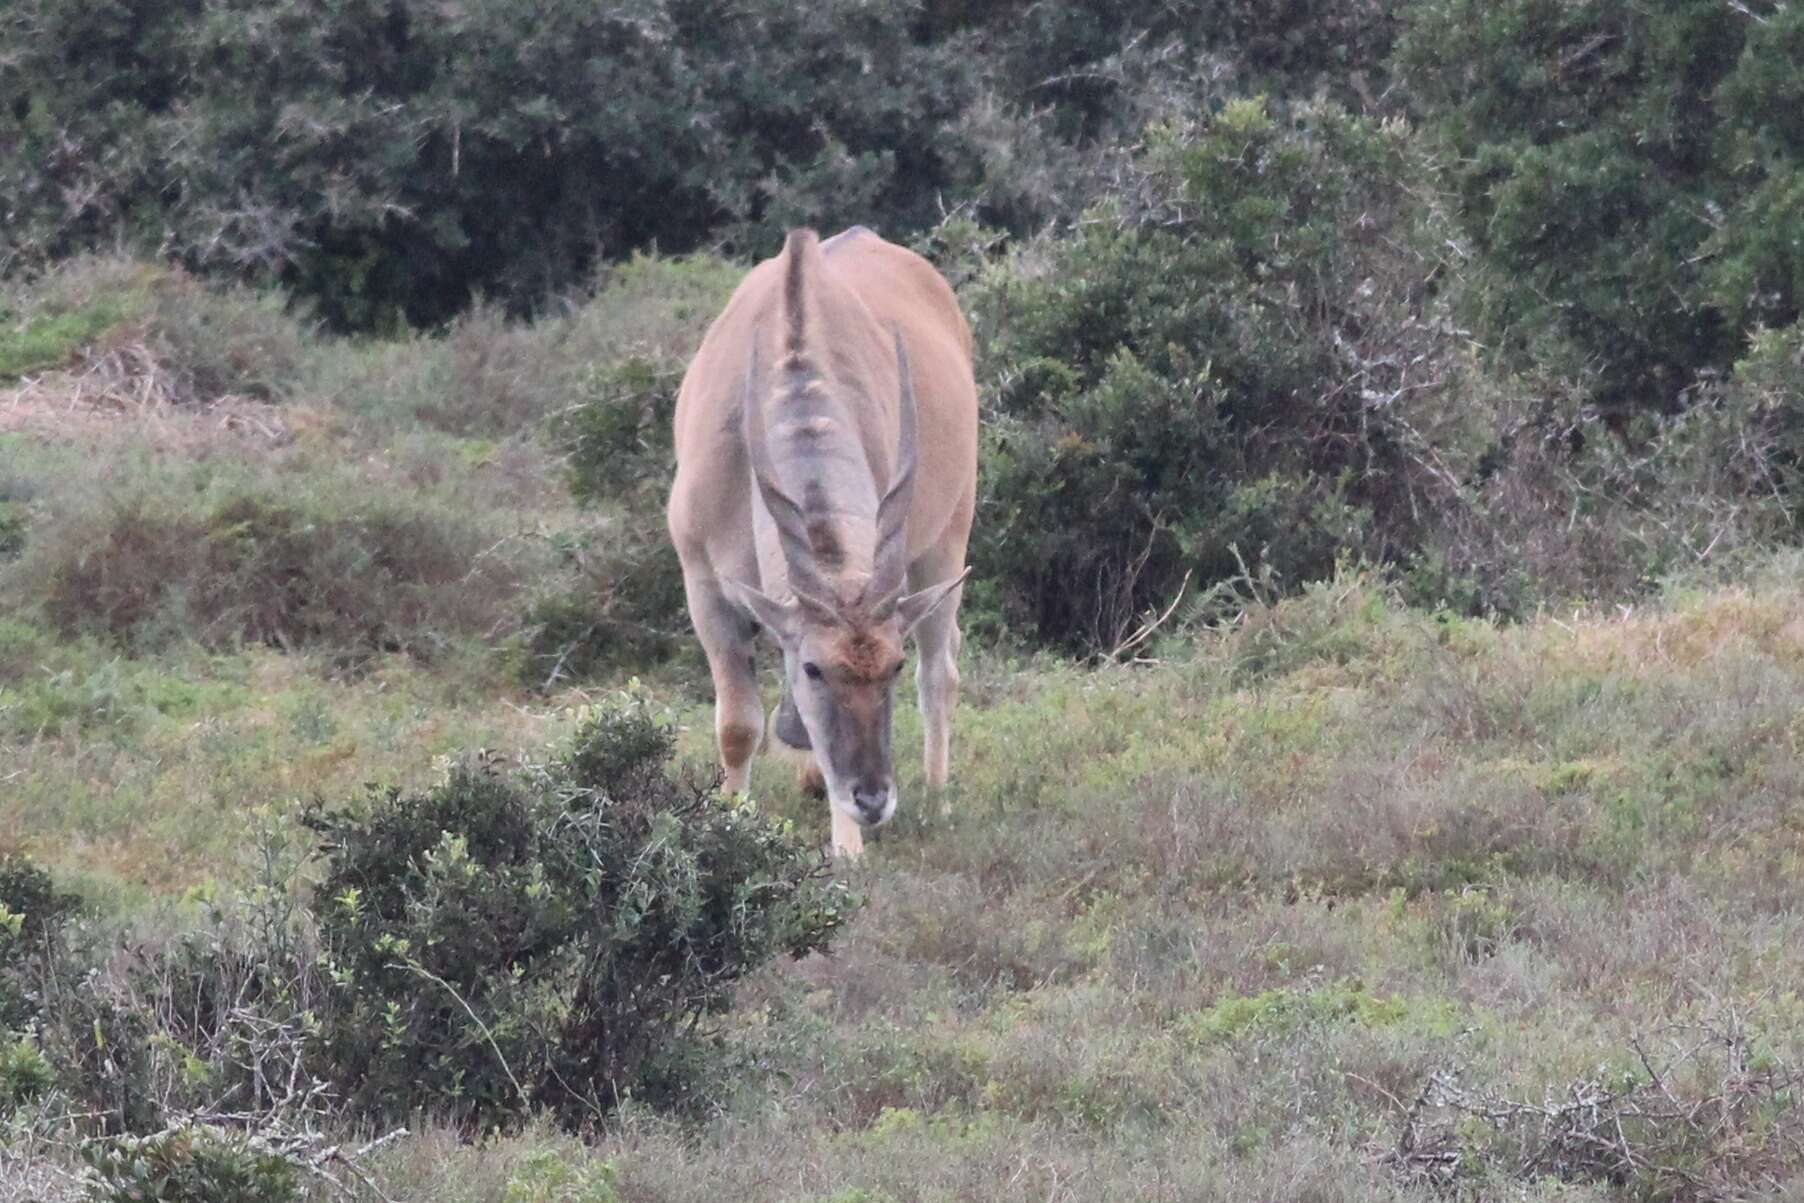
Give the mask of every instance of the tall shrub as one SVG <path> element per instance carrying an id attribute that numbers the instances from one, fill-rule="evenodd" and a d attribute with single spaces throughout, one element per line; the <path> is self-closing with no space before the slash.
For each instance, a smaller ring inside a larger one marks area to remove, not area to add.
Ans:
<path id="1" fill-rule="evenodd" d="M 1484 337 L 1522 363 L 1560 349 L 1570 369 L 1596 372 L 1596 399 L 1614 412 L 1679 408 L 1699 374 L 1728 369 L 1756 325 L 1795 321 L 1804 289 L 1804 131 L 1797 116 L 1804 69 L 1804 10 L 1771 0 L 1729 5 L 1711 0 L 1593 0 L 1578 5 L 1551 0 L 1418 0 L 1408 8 L 1398 61 L 1416 106 L 1444 141 L 1461 221 L 1491 280 L 1471 294 Z"/>
<path id="2" fill-rule="evenodd" d="M 815 849 L 788 826 L 667 772 L 674 735 L 639 704 L 592 717 L 560 759 L 539 768 L 511 774 L 479 761 L 454 769 L 442 784 L 419 794 L 381 791 L 366 809 L 316 813 L 309 823 L 321 836 L 327 860 L 315 911 L 332 986 L 320 1034 L 322 1059 L 355 1106 L 368 1113 L 398 1118 L 426 1105 L 481 1128 L 509 1123 L 533 1107 L 547 1107 L 571 1124 L 587 1123 L 643 1084 L 679 1034 L 728 1003 L 733 982 L 767 959 L 825 948 L 852 904 Z"/>
<path id="3" fill-rule="evenodd" d="M 1260 562 L 1293 582 L 1325 576 L 1345 549 L 1381 555 L 1406 532 L 1413 486 L 1388 404 L 1404 391 L 1404 364 L 1373 349 L 1389 333 L 1377 316 L 1396 281 L 1383 277 L 1375 249 L 1404 234 L 1413 210 L 1401 184 L 1407 157 L 1402 133 L 1328 106 L 1304 107 L 1282 116 L 1258 100 L 1234 102 L 1198 124 L 1154 130 L 1131 195 L 1095 211 L 1071 238 L 1038 246 L 991 272 L 977 287 L 976 304 L 992 385 L 975 556 L 990 581 L 991 606 L 1012 629 L 1042 642 L 1107 651 L 1149 607 L 1169 601 L 1187 575 L 1204 587 Z"/>

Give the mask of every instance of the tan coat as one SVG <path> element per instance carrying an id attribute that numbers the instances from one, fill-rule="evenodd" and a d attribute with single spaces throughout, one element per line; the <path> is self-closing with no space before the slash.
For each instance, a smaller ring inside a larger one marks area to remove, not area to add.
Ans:
<path id="1" fill-rule="evenodd" d="M 783 741 L 812 748 L 834 814 L 835 846 L 854 853 L 861 842 L 856 825 L 882 822 L 895 806 L 888 762 L 888 683 L 870 679 L 893 670 L 910 629 L 921 651 L 916 681 L 927 729 L 926 774 L 930 786 L 945 781 L 949 714 L 957 690 L 957 596 L 975 499 L 977 416 L 970 331 L 945 280 L 922 258 L 858 226 L 823 243 L 810 231 L 794 231 L 781 254 L 752 268 L 710 330 L 684 378 L 674 419 L 678 467 L 668 509 L 670 532 L 683 564 L 691 614 L 714 673 L 721 754 L 729 789 L 743 789 L 763 726 L 749 643 L 761 625 L 784 645 L 787 693 L 777 729 Z M 913 477 L 898 480 L 906 414 L 913 404 Z M 900 597 L 903 569 L 914 594 Z"/>

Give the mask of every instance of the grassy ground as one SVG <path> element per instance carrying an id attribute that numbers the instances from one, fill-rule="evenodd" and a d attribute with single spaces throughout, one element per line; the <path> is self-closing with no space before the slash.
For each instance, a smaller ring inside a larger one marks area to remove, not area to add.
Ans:
<path id="1" fill-rule="evenodd" d="M 1739 581 L 1678 589 L 1643 610 L 1558 614 L 1513 628 L 1409 610 L 1354 572 L 1218 629 L 1170 635 L 1152 664 L 1091 670 L 973 650 L 956 727 L 953 786 L 923 798 L 913 756 L 902 763 L 903 811 L 850 874 L 868 900 L 832 954 L 761 971 L 721 1023 L 727 1049 L 705 1114 L 673 1119 L 631 1105 L 586 1144 L 547 1128 L 466 1144 L 427 1118 L 367 1159 L 387 1196 L 444 1203 L 637 1200 L 942 1200 L 1542 1198 L 1551 1199 L 1804 1198 L 1804 1119 L 1793 1071 L 1804 1059 L 1804 559 L 1783 553 Z M 309 797 L 351 798 L 365 781 L 419 783 L 456 749 L 532 753 L 565 731 L 573 708 L 611 682 L 541 694 L 507 660 L 508 621 L 555 561 L 543 544 L 585 520 L 557 489 L 557 461 L 528 430 L 555 406 L 521 392 L 495 420 L 469 397 L 528 337 L 499 328 L 404 348 L 342 349 L 297 380 L 274 437 L 201 408 L 81 406 L 57 424 L 15 393 L 0 475 L 29 532 L 0 585 L 0 851 L 24 849 L 128 920 L 247 882 L 259 823 L 299 842 L 291 815 Z M 193 600 L 160 596 L 143 623 L 59 622 L 50 579 L 130 493 L 157 514 L 215 515 L 214 498 L 249 494 L 310 500 L 313 515 L 356 514 L 374 497 L 425 515 L 507 565 L 466 609 L 428 612 L 386 646 L 249 640 L 182 628 Z M 708 765 L 710 714 L 692 662 L 679 658 L 646 678 L 683 727 L 683 756 Z M 765 804 L 826 838 L 825 811 L 795 796 L 788 765 L 762 759 L 753 784 Z M 57 1167 L 0 1160 L 0 1198 L 31 1198 Z M 562 339 L 593 338 L 594 314 L 567 319 Z M 919 725 L 904 711 L 896 746 L 913 749 Z"/>

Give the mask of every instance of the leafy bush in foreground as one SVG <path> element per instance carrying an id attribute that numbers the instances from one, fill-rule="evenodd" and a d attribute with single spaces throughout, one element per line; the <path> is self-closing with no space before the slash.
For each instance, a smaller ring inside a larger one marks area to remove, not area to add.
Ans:
<path id="1" fill-rule="evenodd" d="M 287 1203 L 300 1197 L 299 1172 L 294 1162 L 278 1153 L 262 1147 L 244 1133 L 200 1125 L 185 1125 L 144 1137 L 119 1137 L 93 1142 L 84 1148 L 86 1158 L 103 1185 L 91 1197 L 98 1203 Z"/>
<path id="2" fill-rule="evenodd" d="M 368 811 L 316 812 L 308 823 L 321 836 L 327 863 L 315 910 L 332 990 L 320 1035 L 320 1056 L 355 1108 L 397 1118 L 420 1106 L 441 1109 L 477 1128 L 501 1125 L 543 1106 L 574 1126 L 596 1118 L 641 1085 L 653 1062 L 683 1030 L 726 1005 L 732 983 L 766 959 L 824 949 L 851 905 L 843 887 L 829 880 L 818 852 L 786 826 L 666 773 L 673 734 L 639 704 L 589 719 L 562 759 L 515 775 L 480 762 L 454 768 L 442 785 L 418 794 L 379 792 Z"/>
<path id="3" fill-rule="evenodd" d="M 85 930 L 64 940 L 55 929 L 76 901 L 23 861 L 0 859 L 0 1002 L 19 1033 L 0 1025 L 0 1119 L 33 1100 L 51 1100 L 36 1122 L 63 1147 L 82 1151 L 95 1199 L 186 1203 L 290 1199 L 338 1171 L 362 1173 L 341 1136 L 353 1126 L 425 1116 L 473 1132 L 520 1125 L 545 1112 L 573 1129 L 591 1124 L 628 1096 L 656 1105 L 686 1104 L 721 1090 L 719 1045 L 695 1038 L 698 1023 L 728 1006 L 734 982 L 770 958 L 825 949 L 856 901 L 813 847 L 789 827 L 668 773 L 674 732 L 637 699 L 592 714 L 555 760 L 506 772 L 480 756 L 423 793 L 378 792 L 368 808 L 310 811 L 303 820 L 322 839 L 323 874 L 306 915 L 296 885 L 302 855 L 278 825 L 258 829 L 258 885 L 208 908 L 206 921 L 174 937 Z"/>
<path id="4" fill-rule="evenodd" d="M 79 897 L 58 889 L 46 871 L 17 855 L 0 857 L 0 1040 L 9 1029 L 22 1027 L 36 1017 L 40 1005 L 32 989 L 36 966 L 53 952 L 60 937 L 60 928 L 80 905 Z"/>

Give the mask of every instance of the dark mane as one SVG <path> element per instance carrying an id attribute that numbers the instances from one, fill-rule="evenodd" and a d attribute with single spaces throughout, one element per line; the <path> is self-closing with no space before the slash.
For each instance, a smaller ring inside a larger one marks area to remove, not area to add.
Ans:
<path id="1" fill-rule="evenodd" d="M 786 320 L 786 350 L 792 367 L 800 367 L 807 362 L 804 277 L 804 261 L 808 252 L 818 244 L 818 236 L 811 230 L 794 230 L 789 233 L 785 246 L 786 270 L 783 295 Z"/>

